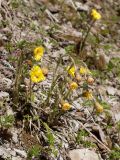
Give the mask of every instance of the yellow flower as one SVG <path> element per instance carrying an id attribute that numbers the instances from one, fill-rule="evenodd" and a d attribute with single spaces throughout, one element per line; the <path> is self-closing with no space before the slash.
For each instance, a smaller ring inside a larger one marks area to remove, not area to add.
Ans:
<path id="1" fill-rule="evenodd" d="M 92 92 L 88 91 L 86 91 L 83 93 L 83 97 L 88 98 L 86 99 L 92 100 L 93 98 Z"/>
<path id="2" fill-rule="evenodd" d="M 45 76 L 44 76 L 40 67 L 38 66 L 33 66 L 30 72 L 31 81 L 35 83 L 37 83 L 41 81 L 44 81 L 45 80 Z"/>
<path id="3" fill-rule="evenodd" d="M 91 73 L 90 70 L 82 66 L 80 68 L 80 74 L 90 74 Z"/>
<path id="4" fill-rule="evenodd" d="M 91 14 L 91 15 L 94 20 L 98 20 L 101 19 L 101 14 L 94 9 L 92 9 Z"/>
<path id="5" fill-rule="evenodd" d="M 69 103 L 65 102 L 64 104 L 63 102 L 62 109 L 62 110 L 66 111 L 70 109 L 71 107 L 71 105 Z"/>
<path id="6" fill-rule="evenodd" d="M 74 66 L 71 67 L 71 69 L 69 65 L 67 68 L 68 74 L 69 74 L 74 77 L 75 75 L 75 70 L 76 70 Z"/>
<path id="7" fill-rule="evenodd" d="M 75 82 L 71 82 L 70 85 L 70 89 L 73 90 L 77 89 L 78 88 L 78 84 Z"/>
<path id="8" fill-rule="evenodd" d="M 43 55 L 44 51 L 44 47 L 41 46 L 34 49 L 34 59 L 37 61 L 39 61 Z"/>
<path id="9" fill-rule="evenodd" d="M 98 113 L 102 113 L 103 111 L 104 110 L 102 105 L 97 102 L 96 101 L 94 105 L 96 109 L 96 110 Z"/>

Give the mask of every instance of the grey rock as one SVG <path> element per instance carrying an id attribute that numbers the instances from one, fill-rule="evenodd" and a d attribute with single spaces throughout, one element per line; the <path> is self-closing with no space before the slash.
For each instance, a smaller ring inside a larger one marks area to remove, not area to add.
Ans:
<path id="1" fill-rule="evenodd" d="M 71 120 L 70 123 L 71 121 L 71 128 L 73 128 L 75 132 L 79 130 L 78 129 L 80 128 L 80 126 L 79 122 L 75 120 Z"/>
<path id="2" fill-rule="evenodd" d="M 18 156 L 16 157 L 12 157 L 12 160 L 22 160 L 22 158 Z"/>
<path id="3" fill-rule="evenodd" d="M 120 96 L 120 90 L 117 90 L 116 95 Z"/>
<path id="4" fill-rule="evenodd" d="M 69 158 L 70 156 L 71 160 L 102 160 L 95 152 L 88 149 L 74 149 L 76 150 L 71 150 L 69 153 Z"/>
<path id="5" fill-rule="evenodd" d="M 11 107 L 7 105 L 6 107 L 6 111 L 7 115 L 14 115 L 14 113 Z"/>
<path id="6" fill-rule="evenodd" d="M 51 55 L 52 58 L 57 59 L 59 57 L 59 53 L 60 52 L 56 51 Z"/>
<path id="7" fill-rule="evenodd" d="M 108 87 L 107 88 L 107 93 L 110 95 L 115 95 L 116 91 L 116 88 L 110 86 Z"/>
<path id="8" fill-rule="evenodd" d="M 2 62 L 4 65 L 5 66 L 11 70 L 14 71 L 16 70 L 14 68 L 8 61 L 4 60 Z M 7 52 L 6 53 L 7 55 Z"/>
<path id="9" fill-rule="evenodd" d="M 2 85 L 3 83 L 4 89 L 10 89 L 11 88 L 12 80 L 11 80 L 8 78 L 2 78 L 0 81 Z"/>
<path id="10" fill-rule="evenodd" d="M 59 160 L 63 160 L 63 159 L 60 155 Z"/>
<path id="11" fill-rule="evenodd" d="M 5 148 L 10 148 L 10 144 L 9 143 L 5 143 L 1 146 Z"/>
<path id="12" fill-rule="evenodd" d="M 69 56 L 64 57 L 62 58 L 63 60 L 63 62 L 69 62 L 69 58 L 70 60 Z"/>
<path id="13" fill-rule="evenodd" d="M 10 151 L 5 148 L 2 146 L 0 146 L 0 155 L 1 157 L 7 159 L 5 158 L 10 158 L 11 156 Z"/>
<path id="14" fill-rule="evenodd" d="M 13 150 L 11 150 L 11 148 L 6 149 L 9 151 L 11 156 L 16 156 L 16 152 Z"/>
<path id="15" fill-rule="evenodd" d="M 1 39 L 5 41 L 7 40 L 7 38 L 4 34 L 0 34 L 0 39 Z"/>
<path id="16" fill-rule="evenodd" d="M 9 99 L 9 93 L 1 91 L 0 94 L 0 100 Z"/>
<path id="17" fill-rule="evenodd" d="M 14 151 L 12 151 L 10 152 L 12 156 L 16 156 L 16 152 Z"/>
<path id="18" fill-rule="evenodd" d="M 74 3 L 76 4 L 78 12 L 79 11 L 89 11 L 89 9 L 88 5 L 83 4 L 79 2 Z"/>
<path id="19" fill-rule="evenodd" d="M 20 157 L 27 158 L 27 154 L 24 150 L 14 149 L 14 150 Z"/>
<path id="20" fill-rule="evenodd" d="M 12 129 L 11 131 L 12 135 L 12 139 L 14 143 L 18 143 L 18 135 L 17 131 Z"/>
<path id="21" fill-rule="evenodd" d="M 114 105 L 113 106 L 111 109 L 112 109 L 112 113 L 115 120 L 115 122 L 119 122 L 120 120 L 120 103 L 119 102 Z"/>

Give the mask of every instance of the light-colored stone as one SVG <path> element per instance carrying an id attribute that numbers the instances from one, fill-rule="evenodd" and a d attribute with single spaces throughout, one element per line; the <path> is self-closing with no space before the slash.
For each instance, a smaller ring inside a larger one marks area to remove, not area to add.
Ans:
<path id="1" fill-rule="evenodd" d="M 9 93 L 1 91 L 0 94 L 0 100 L 7 99 L 9 98 Z"/>
<path id="2" fill-rule="evenodd" d="M 15 152 L 20 156 L 24 158 L 27 158 L 27 154 L 24 150 L 14 149 Z"/>
<path id="3" fill-rule="evenodd" d="M 14 143 L 17 143 L 18 141 L 18 135 L 15 133 L 13 133 L 12 139 Z"/>
<path id="4" fill-rule="evenodd" d="M 71 160 L 102 160 L 95 152 L 88 149 L 74 149 L 76 150 L 71 150 L 69 153 L 69 158 L 70 156 Z"/>
<path id="5" fill-rule="evenodd" d="M 111 109 L 112 109 L 113 118 L 115 119 L 115 123 L 120 121 L 120 103 L 119 102 L 114 105 L 113 106 Z"/>
<path id="6" fill-rule="evenodd" d="M 83 4 L 79 2 L 75 2 L 76 6 L 77 6 L 77 10 L 84 11 L 89 11 L 89 9 L 88 5 Z"/>
<path id="7" fill-rule="evenodd" d="M 13 128 L 10 129 L 10 130 L 12 134 L 12 139 L 14 143 L 18 143 L 18 131 Z"/>
<path id="8" fill-rule="evenodd" d="M 12 157 L 12 160 L 22 160 L 22 158 L 18 156 L 16 157 Z"/>
<path id="9" fill-rule="evenodd" d="M 12 80 L 8 78 L 7 79 L 6 77 L 2 79 L 3 84 L 7 87 L 6 88 L 10 89 L 8 88 L 10 88 L 12 84 Z"/>
<path id="10" fill-rule="evenodd" d="M 116 91 L 116 88 L 110 86 L 108 87 L 107 88 L 107 93 L 110 95 L 115 95 Z"/>
<path id="11" fill-rule="evenodd" d="M 14 113 L 12 109 L 8 104 L 6 107 L 6 113 L 9 117 L 9 115 L 14 115 Z"/>
<path id="12" fill-rule="evenodd" d="M 11 149 L 10 154 L 15 157 L 16 156 L 16 152 L 12 150 Z"/>
<path id="13" fill-rule="evenodd" d="M 1 157 L 7 159 L 5 158 L 10 158 L 11 156 L 10 151 L 5 148 L 2 146 L 0 146 L 0 155 Z"/>

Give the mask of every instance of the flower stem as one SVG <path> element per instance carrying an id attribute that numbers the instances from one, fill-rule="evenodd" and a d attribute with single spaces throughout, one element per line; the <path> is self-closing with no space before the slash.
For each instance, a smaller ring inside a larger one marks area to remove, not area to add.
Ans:
<path id="1" fill-rule="evenodd" d="M 83 39 L 80 45 L 79 53 L 81 53 L 83 50 L 84 49 L 86 40 L 92 27 L 95 21 L 94 20 L 90 22 L 92 23 L 90 24 L 84 37 L 83 38 Z"/>
<path id="2" fill-rule="evenodd" d="M 15 83 L 14 88 L 14 93 L 13 102 L 15 106 L 17 106 L 19 98 L 19 86 L 21 82 L 21 73 L 22 69 L 23 55 L 21 51 L 21 54 L 18 60 L 17 68 L 16 73 Z"/>

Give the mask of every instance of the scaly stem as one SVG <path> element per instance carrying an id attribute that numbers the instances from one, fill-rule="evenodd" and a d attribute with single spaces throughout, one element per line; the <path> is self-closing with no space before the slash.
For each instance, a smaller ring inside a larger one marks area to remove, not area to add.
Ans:
<path id="1" fill-rule="evenodd" d="M 14 101 L 13 99 L 15 106 L 17 106 L 19 97 L 19 87 L 20 83 L 21 79 L 20 81 L 21 75 L 22 66 L 23 58 L 23 54 L 21 53 L 20 57 L 19 57 L 17 66 L 16 75 L 14 89 Z"/>
<path id="2" fill-rule="evenodd" d="M 49 102 L 52 91 L 54 88 L 57 81 L 59 77 L 59 75 L 55 78 L 56 73 L 61 61 L 61 57 L 60 57 L 57 64 L 54 72 L 51 86 L 48 92 L 47 98 L 45 104 L 46 106 Z"/>
<path id="3" fill-rule="evenodd" d="M 31 78 L 30 81 L 30 101 L 32 101 L 32 87 Z"/>
<path id="4" fill-rule="evenodd" d="M 69 91 L 65 94 L 64 99 L 67 99 L 71 92 L 71 90 L 67 90 Z"/>

